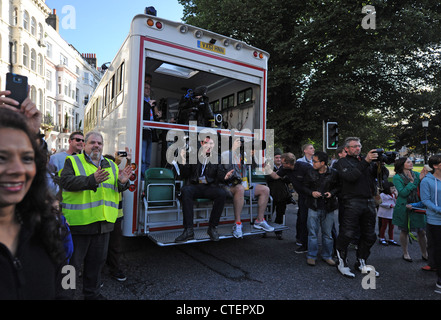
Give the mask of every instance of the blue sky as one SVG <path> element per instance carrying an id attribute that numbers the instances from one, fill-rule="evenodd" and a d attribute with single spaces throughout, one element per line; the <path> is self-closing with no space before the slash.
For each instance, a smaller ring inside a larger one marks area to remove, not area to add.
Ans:
<path id="1" fill-rule="evenodd" d="M 100 67 L 103 63 L 112 61 L 112 60 L 128 34 L 132 18 L 137 14 L 144 13 L 145 7 L 152 6 L 156 8 L 158 16 L 173 21 L 181 21 L 183 14 L 183 8 L 177 0 L 80 0 L 45 0 L 50 9 L 55 9 L 59 18 L 60 34 L 67 42 L 71 44 L 81 53 L 95 53 L 97 58 L 97 63 Z M 65 25 L 69 28 L 63 28 L 63 20 Z"/>

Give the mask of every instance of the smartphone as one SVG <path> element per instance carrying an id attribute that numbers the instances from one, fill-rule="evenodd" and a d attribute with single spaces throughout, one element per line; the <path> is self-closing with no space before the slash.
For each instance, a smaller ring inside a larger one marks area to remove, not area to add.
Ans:
<path id="1" fill-rule="evenodd" d="M 6 90 L 12 91 L 10 92 L 12 93 L 6 97 L 16 100 L 20 104 L 16 107 L 19 108 L 23 102 L 27 97 L 28 93 L 28 78 L 25 76 L 20 75 L 12 73 L 7 73 L 6 78 Z"/>
<path id="2" fill-rule="evenodd" d="M 118 156 L 123 157 L 127 157 L 127 152 L 125 151 L 118 151 L 117 154 Z"/>

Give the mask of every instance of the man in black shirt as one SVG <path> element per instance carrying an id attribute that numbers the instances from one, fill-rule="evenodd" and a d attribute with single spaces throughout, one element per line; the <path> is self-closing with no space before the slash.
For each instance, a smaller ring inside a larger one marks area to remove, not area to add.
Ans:
<path id="1" fill-rule="evenodd" d="M 378 157 L 375 149 L 369 151 L 366 157 L 360 157 L 361 147 L 360 139 L 355 137 L 350 137 L 345 140 L 345 149 L 347 153 L 346 157 L 339 160 L 334 167 L 338 172 L 341 185 L 340 201 L 343 201 L 344 211 L 340 218 L 340 227 L 336 245 L 338 261 L 338 270 L 345 276 L 354 278 L 355 276 L 347 265 L 347 249 L 350 241 L 359 235 L 357 254 L 357 261 L 355 264 L 355 268 L 363 272 L 368 272 L 373 269 L 366 266 L 366 261 L 370 254 L 370 249 L 376 240 L 375 228 L 376 218 L 376 212 L 375 203 L 373 197 L 375 193 L 375 180 L 377 173 L 375 161 Z"/>
<path id="2" fill-rule="evenodd" d="M 218 157 L 214 149 L 215 145 L 214 140 L 207 136 L 203 142 L 202 140 L 197 164 L 187 164 L 184 156 L 182 159 L 182 164 L 180 167 L 181 178 L 188 179 L 189 184 L 184 186 L 181 191 L 182 198 L 183 220 L 184 230 L 182 234 L 175 239 L 175 242 L 184 242 L 194 239 L 193 220 L 193 212 L 194 200 L 200 198 L 207 198 L 213 200 L 213 207 L 210 215 L 208 233 L 212 241 L 219 241 L 219 235 L 216 228 L 218 224 L 225 204 L 226 196 L 225 190 L 218 185 L 219 181 L 223 181 L 229 179 L 233 173 L 233 169 L 224 175 L 220 168 L 219 161 L 213 164 L 210 160 Z"/>

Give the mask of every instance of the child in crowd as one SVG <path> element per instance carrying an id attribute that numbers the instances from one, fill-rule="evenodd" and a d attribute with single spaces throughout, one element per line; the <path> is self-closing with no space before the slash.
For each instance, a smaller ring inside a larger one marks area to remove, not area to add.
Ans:
<path id="1" fill-rule="evenodd" d="M 394 233 L 394 226 L 392 223 L 393 212 L 396 202 L 397 198 L 395 186 L 390 182 L 384 186 L 384 190 L 380 194 L 382 202 L 379 206 L 377 214 L 381 221 L 380 229 L 379 234 L 379 243 L 386 246 L 390 244 L 398 246 L 400 245 L 393 239 Z M 388 228 L 388 236 L 389 240 L 386 242 L 385 236 L 386 228 Z"/>

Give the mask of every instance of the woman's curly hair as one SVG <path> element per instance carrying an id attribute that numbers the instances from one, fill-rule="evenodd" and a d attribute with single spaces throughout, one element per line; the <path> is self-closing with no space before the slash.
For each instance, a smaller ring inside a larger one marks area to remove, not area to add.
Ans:
<path id="1" fill-rule="evenodd" d="M 29 190 L 21 202 L 16 205 L 16 214 L 18 213 L 21 217 L 15 217 L 22 220 L 23 224 L 30 229 L 34 237 L 37 237 L 43 244 L 54 263 L 58 264 L 63 262 L 66 258 L 66 253 L 63 244 L 63 240 L 66 233 L 66 227 L 62 225 L 59 213 L 53 206 L 54 199 L 48 191 L 46 176 L 47 152 L 36 142 L 37 138 L 36 134 L 31 132 L 26 124 L 26 120 L 22 114 L 1 107 L 0 112 L 0 129 L 5 128 L 9 128 L 22 131 L 28 136 L 32 145 L 35 155 L 36 174 Z"/>

